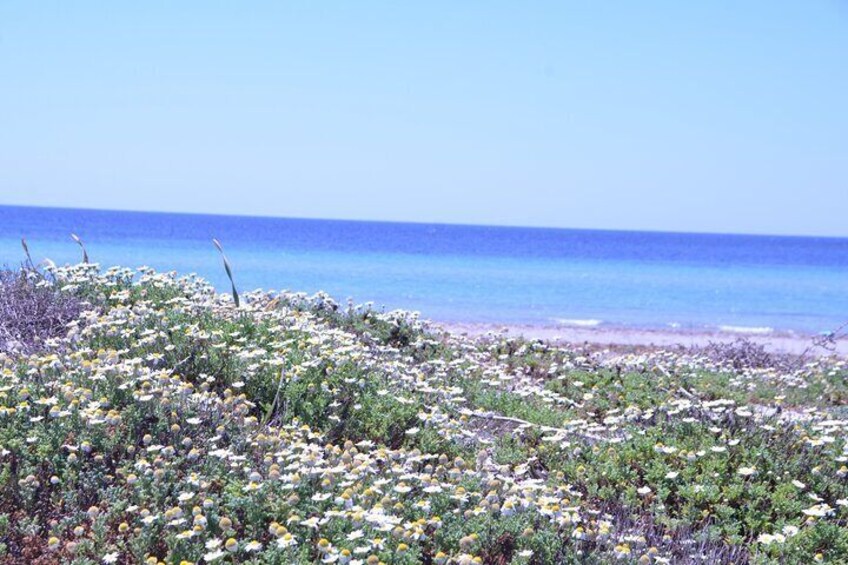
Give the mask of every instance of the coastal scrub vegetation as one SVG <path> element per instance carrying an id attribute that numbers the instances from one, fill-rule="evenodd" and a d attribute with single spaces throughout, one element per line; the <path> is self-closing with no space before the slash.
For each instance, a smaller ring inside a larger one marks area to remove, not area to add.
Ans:
<path id="1" fill-rule="evenodd" d="M 752 350 L 614 352 L 490 335 L 475 339 L 443 333 L 409 313 L 340 305 L 326 295 L 263 292 L 219 294 L 201 278 L 119 268 L 104 270 L 88 262 L 70 267 L 3 272 L 0 283 L 0 562 L 13 564 L 186 563 L 495 564 L 609 563 L 848 563 L 848 417 L 848 365 L 834 356 L 780 364 Z"/>
<path id="2" fill-rule="evenodd" d="M 83 308 L 82 302 L 74 295 L 62 292 L 41 272 L 34 269 L 23 269 L 19 271 L 0 270 L 0 352 L 15 350 L 19 352 L 32 352 L 40 348 L 46 339 L 58 337 L 66 333 L 66 325 L 75 320 Z"/>

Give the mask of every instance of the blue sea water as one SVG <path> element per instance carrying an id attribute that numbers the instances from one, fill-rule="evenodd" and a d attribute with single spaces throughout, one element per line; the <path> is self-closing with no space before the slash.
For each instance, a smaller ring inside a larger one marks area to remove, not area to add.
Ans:
<path id="1" fill-rule="evenodd" d="M 0 264 L 18 265 L 24 258 L 19 238 L 25 237 L 36 262 L 47 257 L 58 264 L 78 262 L 81 252 L 68 234 L 76 232 L 84 241 L 92 260 L 102 265 L 151 266 L 162 271 L 197 272 L 225 291 L 229 286 L 211 238 L 222 241 L 241 291 L 257 288 L 313 292 L 324 289 L 340 301 L 372 302 L 379 307 L 416 310 L 432 320 L 455 322 L 655 328 L 716 329 L 756 332 L 768 329 L 810 333 L 826 332 L 848 321 L 848 239 L 579 230 L 317 220 L 127 212 L 0 206 Z"/>

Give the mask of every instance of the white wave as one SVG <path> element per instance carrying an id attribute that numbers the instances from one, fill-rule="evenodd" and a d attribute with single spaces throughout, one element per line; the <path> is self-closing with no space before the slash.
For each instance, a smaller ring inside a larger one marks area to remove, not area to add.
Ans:
<path id="1" fill-rule="evenodd" d="M 770 327 L 759 327 L 737 326 L 724 325 L 719 327 L 720 331 L 732 333 L 751 334 L 759 335 L 772 333 L 774 329 Z"/>
<path id="2" fill-rule="evenodd" d="M 595 327 L 601 324 L 603 322 L 601 320 L 593 319 L 571 319 L 555 318 L 554 321 L 559 325 L 571 326 L 584 327 Z"/>

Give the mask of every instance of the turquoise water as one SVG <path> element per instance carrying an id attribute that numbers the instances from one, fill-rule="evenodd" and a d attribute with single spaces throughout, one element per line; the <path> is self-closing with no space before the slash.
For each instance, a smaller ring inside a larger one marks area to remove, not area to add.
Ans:
<path id="1" fill-rule="evenodd" d="M 340 301 L 371 302 L 380 307 L 418 310 L 426 317 L 442 321 L 587 326 L 623 326 L 645 328 L 725 329 L 743 332 L 766 332 L 770 329 L 814 333 L 831 330 L 848 320 L 848 239 L 627 232 L 285 219 L 226 216 L 96 211 L 0 206 L 0 263 L 13 266 L 24 260 L 19 238 L 26 237 L 35 261 L 48 258 L 59 264 L 79 261 L 79 249 L 69 236 L 73 231 L 85 241 L 91 260 L 104 265 L 150 266 L 162 270 L 199 273 L 224 291 L 229 286 L 211 238 L 216 237 L 223 243 L 234 269 L 237 285 L 243 290 L 258 288 L 312 292 L 324 289 Z"/>

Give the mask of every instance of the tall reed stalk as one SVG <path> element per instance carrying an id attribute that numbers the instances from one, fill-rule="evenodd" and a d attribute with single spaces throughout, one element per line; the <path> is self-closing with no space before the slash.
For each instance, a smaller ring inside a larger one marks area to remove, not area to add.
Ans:
<path id="1" fill-rule="evenodd" d="M 22 236 L 21 243 L 26 256 L 27 260 L 26 266 L 31 270 L 35 271 L 35 266 L 32 259 L 26 240 Z"/>
<path id="2" fill-rule="evenodd" d="M 225 270 L 232 286 L 232 294 L 236 308 L 240 307 L 240 302 L 239 295 L 237 291 L 232 272 L 231 267 L 221 244 L 217 239 L 214 238 L 211 240 L 220 253 L 222 257 Z"/>
<path id="3" fill-rule="evenodd" d="M 83 263 L 89 263 L 89 258 L 85 247 L 81 239 L 75 234 L 71 232 L 71 238 L 81 247 L 83 255 Z"/>

